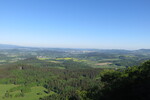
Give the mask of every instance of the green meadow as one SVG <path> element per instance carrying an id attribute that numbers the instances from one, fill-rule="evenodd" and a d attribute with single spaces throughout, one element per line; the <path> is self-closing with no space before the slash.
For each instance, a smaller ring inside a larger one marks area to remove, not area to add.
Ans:
<path id="1" fill-rule="evenodd" d="M 47 91 L 44 87 L 40 86 L 36 86 L 30 88 L 32 89 L 28 92 L 23 93 L 23 95 L 21 95 L 21 90 L 10 91 L 13 89 L 19 87 L 18 85 L 8 84 L 0 84 L 0 100 L 37 100 L 41 97 L 47 96 L 53 94 L 54 92 L 47 93 L 46 91 Z"/>

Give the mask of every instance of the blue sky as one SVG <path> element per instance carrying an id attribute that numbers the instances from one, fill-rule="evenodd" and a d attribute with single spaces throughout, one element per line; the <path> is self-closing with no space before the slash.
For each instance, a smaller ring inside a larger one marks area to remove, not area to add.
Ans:
<path id="1" fill-rule="evenodd" d="M 51 47 L 76 48 L 88 48 L 111 49 L 131 49 L 150 48 L 150 0 L 0 0 L 0 44 L 13 44 L 25 46 Z"/>

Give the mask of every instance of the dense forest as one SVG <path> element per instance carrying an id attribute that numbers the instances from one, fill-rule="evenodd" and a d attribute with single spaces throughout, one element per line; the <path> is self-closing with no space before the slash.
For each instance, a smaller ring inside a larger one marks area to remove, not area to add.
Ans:
<path id="1" fill-rule="evenodd" d="M 95 50 L 93 53 L 93 50 L 89 52 L 80 50 L 75 51 L 69 50 L 55 50 L 57 51 L 51 50 L 40 50 L 34 49 L 30 50 L 24 49 L 23 50 L 17 49 L 10 49 L 6 50 L 1 50 L 1 57 L 0 55 L 2 61 L 9 59 L 10 61 L 5 62 L 1 63 L 0 68 L 0 100 L 150 100 L 149 92 L 150 94 L 150 69 L 149 52 L 135 51 L 131 53 L 130 51 L 118 51 L 114 50 L 110 51 L 99 51 Z M 11 62 L 14 58 L 16 61 Z M 17 60 L 17 58 L 23 58 Z"/>

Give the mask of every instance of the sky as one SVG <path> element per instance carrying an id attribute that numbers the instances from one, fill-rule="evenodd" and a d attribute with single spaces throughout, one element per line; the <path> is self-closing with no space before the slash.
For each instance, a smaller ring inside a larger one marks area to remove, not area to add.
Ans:
<path id="1" fill-rule="evenodd" d="M 86 48 L 109 49 L 150 49 L 150 0 L 0 0 L 0 44 L 13 44 L 22 46 L 43 47 L 48 47 L 69 48 Z"/>

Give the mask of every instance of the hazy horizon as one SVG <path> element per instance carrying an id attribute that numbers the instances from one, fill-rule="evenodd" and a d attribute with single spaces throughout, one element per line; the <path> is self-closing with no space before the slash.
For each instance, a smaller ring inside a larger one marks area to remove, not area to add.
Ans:
<path id="1" fill-rule="evenodd" d="M 117 48 L 88 48 L 80 47 L 82 48 L 74 47 L 58 47 L 44 46 L 46 47 L 40 46 L 33 46 L 23 45 L 9 44 L 4 44 L 0 43 L 0 45 L 4 45 L 8 46 L 6 45 L 11 46 L 16 46 L 26 48 L 41 48 L 45 49 L 43 48 L 47 49 L 50 48 L 48 49 L 52 48 L 53 50 L 53 48 L 60 49 L 87 49 L 91 50 L 89 49 L 93 50 L 91 49 L 104 50 L 132 50 L 130 51 L 134 50 L 133 51 L 135 50 L 148 49 L 146 50 L 150 49 L 150 48 L 143 48 L 131 49 Z"/>
<path id="2" fill-rule="evenodd" d="M 70 0 L 0 0 L 0 15 L 1 13 L 0 20 L 0 44 L 9 44 L 22 46 L 37 47 L 65 48 L 80 48 L 103 49 L 124 49 L 129 50 L 146 49 L 150 49 L 150 38 L 149 40 L 150 34 L 150 5 L 149 7 L 150 1 L 148 0 L 85 0 L 74 0 L 76 1 Z"/>

